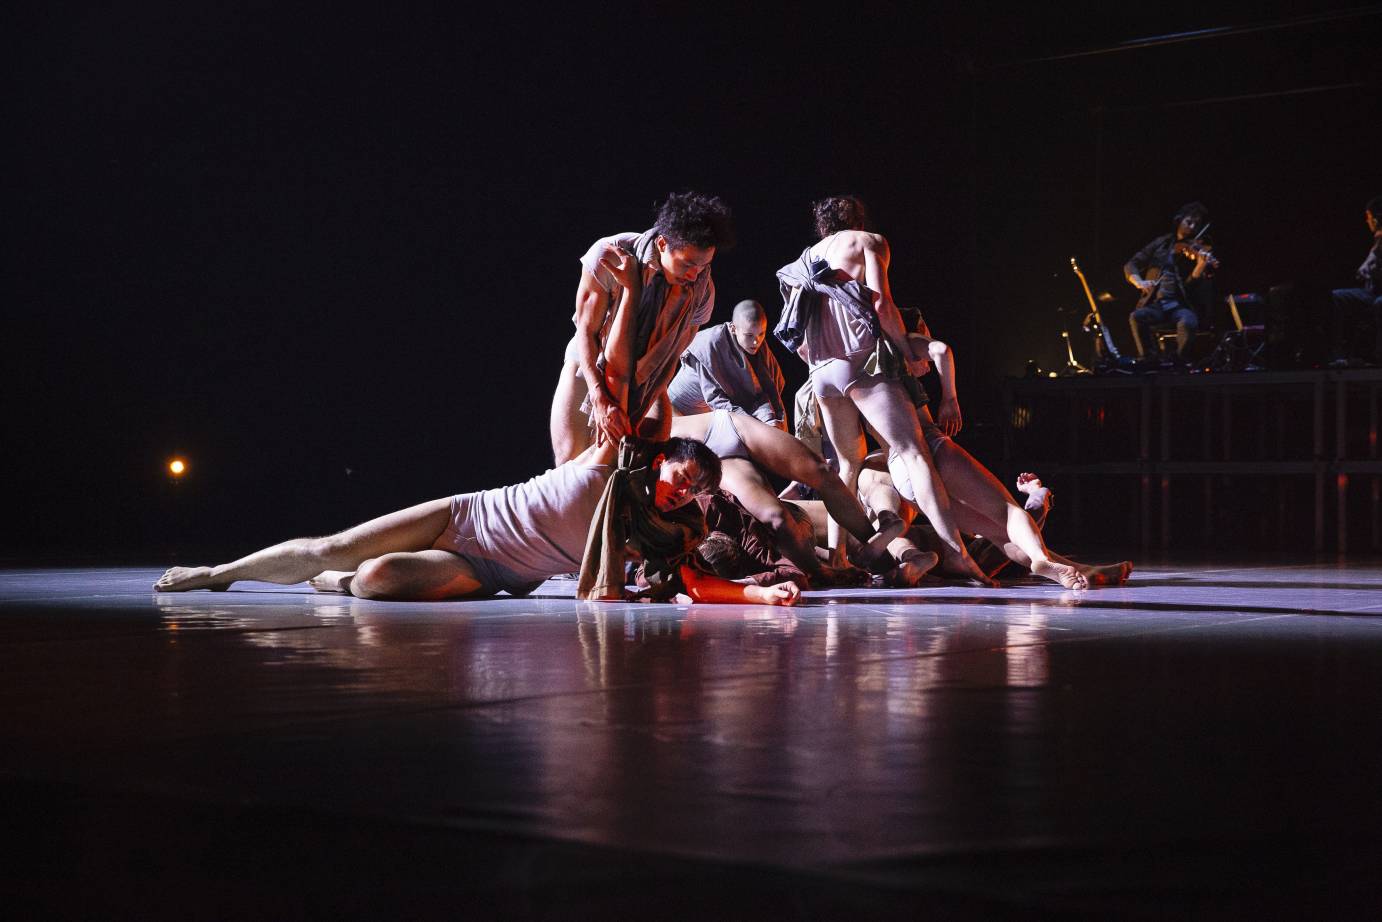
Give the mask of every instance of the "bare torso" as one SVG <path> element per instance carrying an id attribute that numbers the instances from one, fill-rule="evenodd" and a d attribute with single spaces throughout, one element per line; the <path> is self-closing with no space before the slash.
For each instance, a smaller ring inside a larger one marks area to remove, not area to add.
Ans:
<path id="1" fill-rule="evenodd" d="M 863 231 L 849 230 L 837 232 L 824 238 L 811 247 L 810 254 L 813 259 L 825 259 L 829 265 L 869 288 L 876 293 L 880 293 L 884 283 L 875 277 L 870 284 L 870 263 L 879 259 L 886 268 L 887 241 L 881 235 Z"/>

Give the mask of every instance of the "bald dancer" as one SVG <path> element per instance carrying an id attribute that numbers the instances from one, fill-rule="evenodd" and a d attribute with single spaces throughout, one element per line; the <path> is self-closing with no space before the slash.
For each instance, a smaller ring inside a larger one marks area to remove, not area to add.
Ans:
<path id="1" fill-rule="evenodd" d="M 781 396 L 785 379 L 774 355 L 766 343 L 767 317 L 761 303 L 744 299 L 735 306 L 731 321 L 701 330 L 681 357 L 681 365 L 668 390 L 674 414 L 680 416 L 694 415 L 720 409 L 752 416 L 762 422 L 786 431 L 786 413 Z"/>
<path id="2" fill-rule="evenodd" d="M 664 438 L 671 415 L 666 390 L 677 370 L 681 354 L 714 310 L 714 288 L 710 268 L 716 254 L 734 243 L 730 209 L 717 197 L 687 191 L 672 195 L 659 207 L 653 227 L 641 233 L 627 232 L 600 239 L 583 255 L 574 316 L 575 334 L 568 345 L 552 405 L 549 424 L 555 462 L 559 464 L 579 454 L 593 442 L 615 442 L 636 430 L 646 438 Z"/>
<path id="3" fill-rule="evenodd" d="M 639 446 L 648 463 L 630 475 L 615 444 L 592 447 L 578 457 L 522 484 L 428 501 L 372 520 L 330 537 L 293 539 L 215 567 L 171 567 L 152 587 L 157 591 L 223 590 L 239 580 L 292 584 L 307 581 L 319 591 L 343 592 L 364 599 L 427 600 L 481 597 L 501 592 L 525 596 L 548 578 L 584 564 L 594 540 L 592 522 L 607 505 L 606 487 L 618 471 L 644 512 L 632 515 L 657 521 L 682 509 L 699 493 L 716 490 L 720 463 L 703 445 L 685 438 Z M 692 601 L 793 605 L 799 599 L 799 586 L 788 581 L 771 586 L 746 586 L 704 574 L 676 559 L 670 561 Z M 619 548 L 639 551 L 636 529 Z M 705 525 L 699 513 L 690 520 Z"/>
<path id="4" fill-rule="evenodd" d="M 855 196 L 834 196 L 812 205 L 819 241 L 777 272 L 785 304 L 775 335 L 810 365 L 812 388 L 820 407 L 826 431 L 839 456 L 842 476 L 848 483 L 858 476 L 866 453 L 864 422 L 878 432 L 897 453 L 917 491 L 918 505 L 940 535 L 943 551 L 941 572 L 991 586 L 992 582 L 967 554 L 945 485 L 937 473 L 910 397 L 899 380 L 907 364 L 926 362 L 928 355 L 914 353 L 891 294 L 888 276 L 890 249 L 884 236 L 866 231 L 867 215 L 863 203 Z"/>

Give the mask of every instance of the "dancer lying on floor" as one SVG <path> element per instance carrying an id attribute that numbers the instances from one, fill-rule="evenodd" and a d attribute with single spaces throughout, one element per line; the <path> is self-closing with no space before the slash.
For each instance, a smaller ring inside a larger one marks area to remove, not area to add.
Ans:
<path id="1" fill-rule="evenodd" d="M 902 532 L 906 524 L 894 514 L 881 514 L 876 530 L 860 501 L 826 462 L 791 435 L 744 414 L 717 410 L 711 413 L 672 418 L 672 435 L 703 441 L 721 460 L 721 487 L 735 497 L 753 516 L 773 530 L 779 550 L 802 570 L 814 586 L 857 585 L 867 582 L 867 574 L 845 569 L 845 560 L 840 567 L 825 566 L 815 553 L 813 543 L 793 526 L 793 520 L 759 468 L 777 476 L 805 484 L 817 492 L 832 518 L 859 543 L 853 557 L 863 568 L 882 573 L 897 565 L 885 548 Z"/>
<path id="2" fill-rule="evenodd" d="M 549 577 L 581 567 L 578 597 L 591 600 L 624 598 L 625 559 L 638 557 L 658 599 L 685 592 L 693 601 L 795 605 L 800 588 L 790 581 L 767 587 L 739 585 L 699 571 L 690 564 L 692 551 L 704 535 L 704 521 L 692 497 L 718 487 L 720 461 L 699 441 L 673 438 L 657 444 L 625 439 L 618 448 L 611 444 L 590 448 L 576 458 L 522 484 L 430 501 L 374 519 L 330 537 L 293 539 L 216 567 L 170 568 L 153 586 L 162 592 L 226 588 L 239 579 L 291 584 L 309 580 L 317 590 L 344 592 L 360 598 L 422 600 L 529 593 Z"/>
<path id="3" fill-rule="evenodd" d="M 942 386 L 942 425 L 932 418 L 925 391 L 918 380 L 912 391 L 916 398 L 915 413 L 937 470 L 954 503 L 954 515 L 961 531 L 988 539 L 1009 558 L 1032 572 L 1074 590 L 1125 581 L 1133 566 L 1129 561 L 1100 567 L 1079 564 L 1051 551 L 1045 544 L 1041 532 L 1026 509 L 1018 504 L 992 473 L 949 436 L 959 432 L 960 422 L 953 352 L 925 334 L 913 332 L 917 352 L 926 351 L 936 363 Z M 911 469 L 890 449 L 887 464 L 892 486 L 900 496 L 915 504 L 918 498 L 910 477 Z M 884 510 L 899 512 L 898 505 L 877 495 L 865 500 L 877 514 Z M 894 547 L 906 577 L 910 555 L 906 547 Z M 938 536 L 940 544 L 932 548 L 943 553 L 948 543 Z M 912 322 L 916 329 L 926 329 L 918 314 Z"/>

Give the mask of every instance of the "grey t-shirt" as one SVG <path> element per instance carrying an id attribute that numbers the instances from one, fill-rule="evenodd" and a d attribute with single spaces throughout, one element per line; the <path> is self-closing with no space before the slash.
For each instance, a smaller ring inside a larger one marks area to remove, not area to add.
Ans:
<path id="1" fill-rule="evenodd" d="M 495 560 L 524 580 L 539 580 L 580 569 L 591 521 L 614 466 L 586 466 L 573 460 L 520 484 L 477 492 L 461 497 L 466 522 L 458 523 L 459 540 L 455 549 L 462 554 L 476 554 Z"/>

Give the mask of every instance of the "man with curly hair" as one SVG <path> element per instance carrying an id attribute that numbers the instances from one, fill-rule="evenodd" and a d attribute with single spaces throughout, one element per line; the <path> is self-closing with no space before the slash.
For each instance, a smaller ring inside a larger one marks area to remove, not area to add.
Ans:
<path id="1" fill-rule="evenodd" d="M 624 435 L 636 433 L 652 439 L 665 437 L 671 416 L 667 390 L 683 352 L 714 310 L 714 287 L 709 266 L 717 253 L 733 245 L 731 209 L 718 197 L 692 192 L 671 194 L 659 207 L 653 227 L 641 233 L 626 232 L 597 240 L 581 259 L 582 270 L 576 298 L 574 338 L 568 344 L 551 411 L 550 426 L 554 457 L 559 465 L 592 444 L 617 443 Z"/>

